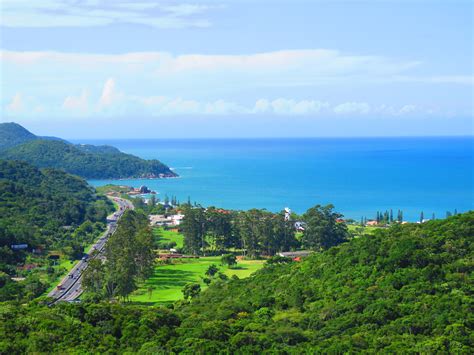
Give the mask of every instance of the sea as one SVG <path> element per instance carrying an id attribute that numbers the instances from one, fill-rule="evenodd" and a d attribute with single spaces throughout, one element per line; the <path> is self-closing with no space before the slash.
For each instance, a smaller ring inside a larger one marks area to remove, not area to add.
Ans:
<path id="1" fill-rule="evenodd" d="M 137 187 L 144 185 L 157 192 L 160 199 L 175 196 L 181 203 L 190 200 L 206 206 L 243 210 L 261 208 L 276 212 L 288 207 L 297 213 L 302 213 L 312 206 L 331 204 L 347 218 L 358 220 L 362 217 L 374 218 L 377 212 L 393 209 L 395 217 L 398 209 L 403 211 L 405 220 L 418 221 L 422 211 L 425 219 L 444 218 L 447 212 L 463 212 L 473 209 L 474 193 L 473 166 L 474 137 L 433 137 L 429 138 L 350 138 L 246 139 L 169 139 L 117 140 L 81 140 L 80 143 L 112 145 L 125 152 L 147 159 L 159 159 L 179 173 L 179 178 L 161 179 L 89 180 L 91 185 L 117 184 Z"/>

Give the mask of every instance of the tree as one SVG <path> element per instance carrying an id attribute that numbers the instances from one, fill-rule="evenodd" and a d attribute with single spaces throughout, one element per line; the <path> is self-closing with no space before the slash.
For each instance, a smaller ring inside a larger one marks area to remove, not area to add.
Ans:
<path id="1" fill-rule="evenodd" d="M 153 208 L 156 204 L 156 198 L 155 194 L 152 194 L 152 195 L 149 201 L 149 205 Z"/>
<path id="2" fill-rule="evenodd" d="M 309 209 L 303 216 L 303 218 L 306 223 L 306 227 L 303 234 L 302 242 L 304 247 L 315 250 L 326 249 L 339 244 L 347 240 L 348 236 L 347 226 L 343 223 L 337 223 L 337 220 L 344 216 L 334 211 L 334 205 L 323 206 L 317 205 L 314 207 Z"/>
<path id="3" fill-rule="evenodd" d="M 199 283 L 187 283 L 182 290 L 183 295 L 185 299 L 193 298 L 197 296 L 201 291 L 201 287 Z"/>
<path id="4" fill-rule="evenodd" d="M 400 210 L 398 210 L 397 219 L 398 222 L 401 223 L 403 222 L 403 212 Z"/>
<path id="5" fill-rule="evenodd" d="M 205 275 L 212 277 L 219 271 L 219 269 L 215 264 L 211 264 L 208 268 L 205 273 Z"/>
<path id="6" fill-rule="evenodd" d="M 119 222 L 118 227 L 114 234 L 109 239 L 105 249 L 106 261 L 103 266 L 93 263 L 92 267 L 85 270 L 84 277 L 88 280 L 86 283 L 86 290 L 97 294 L 99 289 L 109 298 L 116 297 L 127 299 L 129 294 L 137 288 L 137 280 L 146 278 L 152 274 L 154 262 L 153 245 L 153 237 L 148 226 L 148 219 L 146 215 L 140 212 L 128 210 L 123 215 Z"/>
<path id="7" fill-rule="evenodd" d="M 231 224 L 232 217 L 230 213 L 226 211 L 217 209 L 213 207 L 209 207 L 205 213 L 206 225 L 206 229 L 208 238 L 214 250 L 223 250 L 227 247 L 229 247 L 232 241 L 232 222 Z"/>
<path id="8" fill-rule="evenodd" d="M 199 207 L 195 208 L 190 207 L 186 207 L 184 211 L 184 216 L 183 220 L 181 224 L 181 229 L 184 236 L 184 249 L 188 252 L 192 254 L 199 254 L 204 253 L 206 231 L 206 222 L 205 215 L 203 209 Z"/>
<path id="9" fill-rule="evenodd" d="M 100 299 L 105 295 L 106 269 L 104 263 L 99 258 L 95 258 L 88 261 L 88 266 L 83 275 L 82 281 L 82 285 L 86 292 L 92 294 L 95 298 Z"/>
<path id="10" fill-rule="evenodd" d="M 226 254 L 221 257 L 221 261 L 222 265 L 228 265 L 230 268 L 237 263 L 237 261 L 235 255 L 231 254 Z"/>

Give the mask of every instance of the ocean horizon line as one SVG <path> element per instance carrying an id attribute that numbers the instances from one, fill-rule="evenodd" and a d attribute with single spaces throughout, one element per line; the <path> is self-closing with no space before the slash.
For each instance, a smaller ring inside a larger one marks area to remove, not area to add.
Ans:
<path id="1" fill-rule="evenodd" d="M 172 140 L 187 140 L 191 141 L 206 140 L 213 140 L 217 141 L 230 140 L 306 140 L 319 139 L 323 140 L 340 139 L 369 139 L 367 140 L 374 139 L 449 139 L 474 138 L 474 134 L 468 135 L 441 135 L 419 136 L 340 136 L 325 136 L 285 137 L 284 136 L 278 137 L 177 137 L 131 138 L 127 137 L 107 138 L 95 137 L 97 138 L 65 138 L 65 139 L 73 142 L 86 141 L 95 141 L 99 140 L 108 141 L 124 140 L 135 141 Z"/>

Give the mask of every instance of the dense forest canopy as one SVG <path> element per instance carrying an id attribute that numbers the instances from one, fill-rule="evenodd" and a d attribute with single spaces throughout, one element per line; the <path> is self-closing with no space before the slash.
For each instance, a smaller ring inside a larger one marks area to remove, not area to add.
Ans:
<path id="1" fill-rule="evenodd" d="M 272 262 L 249 278 L 240 280 L 235 278 L 213 282 L 207 290 L 195 294 L 191 300 L 176 303 L 172 309 L 105 303 L 62 304 L 49 308 L 33 302 L 24 307 L 12 302 L 0 305 L 0 353 L 32 352 L 72 352 L 163 353 L 337 353 L 354 352 L 387 353 L 472 353 L 474 348 L 473 331 L 473 261 L 474 211 L 442 220 L 419 224 L 398 225 L 344 243 L 308 257 L 299 262 Z"/>
<path id="2" fill-rule="evenodd" d="M 210 288 L 180 310 L 182 322 L 178 344 L 182 344 L 178 351 L 186 350 L 184 344 L 211 352 L 224 348 L 231 351 L 260 352 L 265 349 L 340 353 L 349 351 L 418 352 L 472 352 L 473 302 L 473 270 L 474 212 L 469 212 L 449 219 L 421 224 L 398 225 L 378 232 L 374 235 L 361 237 L 309 257 L 302 262 L 269 266 L 248 279 L 236 280 Z"/>
<path id="3" fill-rule="evenodd" d="M 28 259 L 34 258 L 34 263 L 38 266 L 49 265 L 45 254 L 47 250 L 55 249 L 74 258 L 81 257 L 85 245 L 89 243 L 104 229 L 107 214 L 113 212 L 113 205 L 109 200 L 96 194 L 94 189 L 82 179 L 59 170 L 47 168 L 39 169 L 27 163 L 23 162 L 0 160 L 0 275 L 4 280 L 0 282 L 0 300 L 18 296 L 17 286 L 21 286 L 20 282 L 15 284 L 15 288 L 6 292 L 4 286 L 10 277 L 17 273 L 17 266 L 21 266 Z M 12 245 L 27 244 L 25 249 L 15 250 Z M 33 250 L 42 250 L 41 254 L 33 254 Z"/>
<path id="4" fill-rule="evenodd" d="M 75 145 L 63 140 L 56 138 L 37 137 L 19 125 L 12 123 L 2 123 L 0 127 L 0 158 L 4 159 L 25 161 L 41 168 L 55 168 L 90 179 L 154 177 L 173 177 L 177 175 L 165 165 L 157 160 L 145 160 L 132 155 L 123 153 L 111 146 Z"/>
<path id="5" fill-rule="evenodd" d="M 106 214 L 111 211 L 111 204 L 106 198 L 98 196 L 93 189 L 83 179 L 55 169 L 39 169 L 23 162 L 0 160 L 0 246 L 9 246 L 10 244 L 27 243 L 33 247 L 49 242 L 48 233 L 66 226 L 81 225 L 85 220 L 105 222 Z"/>

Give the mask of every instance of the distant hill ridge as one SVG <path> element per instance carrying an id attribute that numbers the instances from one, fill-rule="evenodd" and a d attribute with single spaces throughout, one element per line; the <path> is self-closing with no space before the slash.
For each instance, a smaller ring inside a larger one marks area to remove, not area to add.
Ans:
<path id="1" fill-rule="evenodd" d="M 145 160 L 129 154 L 125 154 L 116 148 L 108 145 L 98 146 L 87 144 L 73 144 L 60 138 L 52 137 L 41 137 L 33 134 L 19 124 L 11 122 L 11 123 L 0 123 L 0 158 L 11 160 L 25 161 L 41 168 L 55 168 L 90 179 L 150 178 L 176 177 L 178 175 L 170 170 L 169 167 L 157 160 Z"/>

